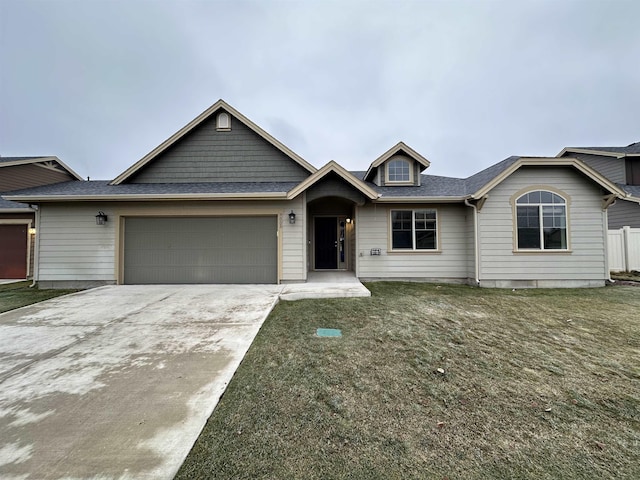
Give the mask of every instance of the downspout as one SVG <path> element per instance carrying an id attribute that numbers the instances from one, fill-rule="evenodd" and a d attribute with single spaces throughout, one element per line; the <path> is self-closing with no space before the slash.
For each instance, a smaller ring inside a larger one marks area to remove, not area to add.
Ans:
<path id="1" fill-rule="evenodd" d="M 35 287 L 37 283 L 39 275 L 39 261 L 40 239 L 40 214 L 39 205 L 31 205 L 29 206 L 35 210 L 35 230 L 36 228 L 34 251 L 34 260 L 33 279 L 30 288 Z"/>
<path id="2" fill-rule="evenodd" d="M 465 198 L 465 205 L 469 207 L 473 208 L 474 214 L 474 258 L 475 282 L 476 286 L 480 286 L 479 275 L 479 254 L 478 241 L 479 237 L 478 232 L 478 219 L 477 217 L 478 213 L 477 206 L 469 202 L 469 198 Z"/>
<path id="3" fill-rule="evenodd" d="M 611 278 L 611 273 L 609 265 L 609 255 L 608 232 L 608 208 L 603 210 L 603 230 L 604 234 L 605 256 L 605 274 L 607 278 L 607 282 L 614 284 L 617 282 Z"/>

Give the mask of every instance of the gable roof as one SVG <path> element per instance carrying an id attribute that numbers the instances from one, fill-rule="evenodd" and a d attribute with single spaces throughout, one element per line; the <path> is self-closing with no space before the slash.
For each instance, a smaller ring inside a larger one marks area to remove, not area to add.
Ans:
<path id="1" fill-rule="evenodd" d="M 118 176 L 111 183 L 111 185 L 120 185 L 151 162 L 170 147 L 181 139 L 196 127 L 220 110 L 226 111 L 280 151 L 311 173 L 315 173 L 317 169 L 307 162 L 301 157 L 228 104 L 221 99 L 210 107 L 146 155 L 141 159 Z"/>
<path id="2" fill-rule="evenodd" d="M 556 157 L 561 157 L 571 153 L 581 153 L 615 157 L 616 158 L 623 158 L 626 156 L 640 156 L 640 142 L 636 142 L 624 147 L 565 147 Z"/>
<path id="3" fill-rule="evenodd" d="M 522 167 L 527 166 L 568 166 L 574 168 L 609 192 L 621 198 L 629 196 L 624 190 L 576 158 L 564 158 L 560 159 L 552 157 L 511 157 L 467 179 L 468 183 L 468 191 L 470 198 L 478 199 L 483 197 L 503 181 Z M 490 177 L 489 181 L 484 181 Z"/>
<path id="4" fill-rule="evenodd" d="M 629 194 L 620 186 L 611 182 L 597 172 L 575 158 L 565 158 L 561 159 L 544 157 L 526 157 L 512 156 L 485 169 L 465 179 L 461 178 L 445 177 L 429 175 L 421 175 L 421 186 L 378 186 L 369 181 L 365 183 L 381 195 L 375 201 L 380 202 L 460 202 L 466 199 L 480 199 L 490 192 L 494 188 L 519 169 L 526 166 L 567 166 L 575 168 L 608 191 L 615 194 L 621 198 L 628 198 Z M 351 172 L 358 178 L 364 179 L 367 172 Z"/>
<path id="5" fill-rule="evenodd" d="M 84 179 L 69 167 L 56 156 L 31 156 L 29 157 L 0 157 L 0 168 L 33 164 L 41 164 L 44 166 L 48 166 L 61 169 L 78 180 L 82 181 Z"/>
<path id="6" fill-rule="evenodd" d="M 332 172 L 336 174 L 346 182 L 371 200 L 376 199 L 379 195 L 373 188 L 332 160 L 319 170 L 300 183 L 288 192 L 287 198 L 292 199 L 325 177 Z"/>
<path id="7" fill-rule="evenodd" d="M 396 154 L 403 153 L 424 167 L 420 170 L 422 171 L 430 166 L 430 162 L 424 157 L 403 142 L 401 141 L 382 154 L 382 155 L 372 162 L 364 177 L 365 180 L 370 180 L 373 174 L 374 170 L 390 158 Z"/>

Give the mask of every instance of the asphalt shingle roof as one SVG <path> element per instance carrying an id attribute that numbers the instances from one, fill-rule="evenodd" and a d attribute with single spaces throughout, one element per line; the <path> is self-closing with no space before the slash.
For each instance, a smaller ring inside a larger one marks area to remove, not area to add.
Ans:
<path id="1" fill-rule="evenodd" d="M 48 158 L 45 156 L 30 156 L 26 157 L 0 157 L 0 164 L 5 163 L 18 161 L 25 160 L 31 160 L 43 158 Z"/>
<path id="2" fill-rule="evenodd" d="M 640 142 L 636 142 L 624 147 L 569 147 L 572 148 L 584 150 L 589 150 L 609 152 L 613 153 L 636 154 L 640 154 Z"/>
<path id="3" fill-rule="evenodd" d="M 22 203 L 6 200 L 1 196 L 3 194 L 0 194 L 0 207 L 0 211 L 4 210 L 23 209 L 29 208 L 29 205 Z"/>
<path id="4" fill-rule="evenodd" d="M 109 185 L 109 181 L 70 181 L 55 184 L 36 187 L 10 192 L 11 195 L 40 197 L 38 196 L 79 196 L 126 195 L 203 194 L 238 193 L 269 193 L 286 192 L 296 186 L 297 182 L 236 182 L 214 183 L 156 183 Z"/>

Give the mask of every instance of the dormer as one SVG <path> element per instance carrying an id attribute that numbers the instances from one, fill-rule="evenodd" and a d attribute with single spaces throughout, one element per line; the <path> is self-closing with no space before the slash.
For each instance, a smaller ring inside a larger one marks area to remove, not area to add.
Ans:
<path id="1" fill-rule="evenodd" d="M 402 142 L 400 142 L 394 146 L 379 157 L 371 164 L 364 178 L 365 181 L 371 182 L 379 186 L 420 186 L 420 175 L 431 164 L 428 160 Z"/>

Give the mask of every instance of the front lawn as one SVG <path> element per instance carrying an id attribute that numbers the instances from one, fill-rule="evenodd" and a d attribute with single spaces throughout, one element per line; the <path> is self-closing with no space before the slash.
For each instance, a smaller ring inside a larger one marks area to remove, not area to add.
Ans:
<path id="1" fill-rule="evenodd" d="M 501 290 L 405 283 L 371 283 L 371 299 L 310 300 L 280 303 L 269 317 L 176 478 L 271 479 L 479 479 L 514 478 L 553 479 L 640 478 L 640 287 L 626 287 L 574 290 Z M 314 335 L 317 327 L 342 329 L 342 338 L 319 338 Z"/>
<path id="2" fill-rule="evenodd" d="M 0 313 L 43 301 L 52 298 L 78 291 L 79 290 L 71 290 L 53 289 L 41 290 L 36 287 L 30 287 L 32 281 L 26 281 L 22 282 L 5 284 L 0 285 Z"/>

